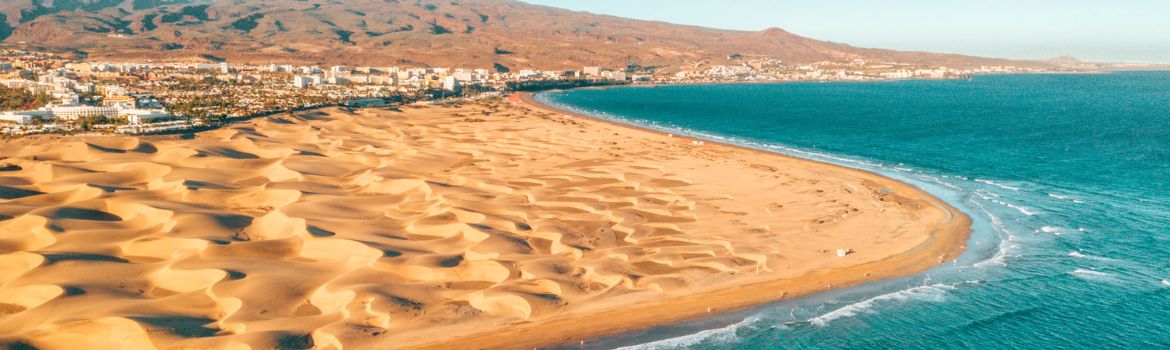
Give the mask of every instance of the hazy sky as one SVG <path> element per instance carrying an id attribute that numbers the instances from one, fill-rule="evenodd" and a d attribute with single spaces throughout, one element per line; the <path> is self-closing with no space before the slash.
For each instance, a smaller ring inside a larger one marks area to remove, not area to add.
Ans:
<path id="1" fill-rule="evenodd" d="M 1170 62 L 1170 0 L 827 0 L 524 0 L 531 3 L 626 17 L 719 28 L 756 31 L 771 27 L 779 27 L 804 36 L 850 44 L 854 46 L 961 53 L 985 56 L 1016 58 L 1047 58 L 1068 55 L 1087 60 Z"/>

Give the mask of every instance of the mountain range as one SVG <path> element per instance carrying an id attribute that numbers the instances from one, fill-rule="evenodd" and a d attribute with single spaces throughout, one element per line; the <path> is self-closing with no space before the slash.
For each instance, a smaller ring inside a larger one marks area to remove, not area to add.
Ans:
<path id="1" fill-rule="evenodd" d="M 957 67 L 989 65 L 1039 66 L 1044 63 L 984 58 L 959 55 L 861 48 L 807 38 L 776 28 L 759 31 L 732 31 L 592 14 L 507 0 L 5 0 L 0 6 L 0 46 L 65 53 L 97 60 L 204 60 L 240 63 L 268 63 L 490 67 L 498 70 L 579 68 L 583 66 L 625 67 L 630 65 L 679 70 L 756 58 L 773 58 L 796 64 L 829 60 L 844 61 L 855 59 Z"/>

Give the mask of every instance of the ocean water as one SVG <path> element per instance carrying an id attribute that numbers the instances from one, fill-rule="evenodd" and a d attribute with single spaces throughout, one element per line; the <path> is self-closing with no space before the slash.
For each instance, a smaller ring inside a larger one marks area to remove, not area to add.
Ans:
<path id="1" fill-rule="evenodd" d="M 854 83 L 801 83 L 644 87 L 547 92 L 537 96 L 543 101 L 610 119 L 871 170 L 918 185 L 957 206 L 976 220 L 970 248 L 958 261 L 935 268 L 925 274 L 786 301 L 736 313 L 591 341 L 588 348 L 675 349 L 1000 349 L 1143 349 L 1170 348 L 1170 72 L 1126 72 L 1088 75 L 988 75 L 969 80 Z"/>

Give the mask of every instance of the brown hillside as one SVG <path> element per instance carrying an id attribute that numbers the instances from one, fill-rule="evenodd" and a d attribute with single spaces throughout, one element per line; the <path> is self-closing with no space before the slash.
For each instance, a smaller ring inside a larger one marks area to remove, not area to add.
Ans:
<path id="1" fill-rule="evenodd" d="M 621 18 L 534 5 L 512 0 L 54 0 L 51 7 L 35 6 L 26 0 L 0 3 L 0 35 L 5 46 L 85 53 L 96 59 L 143 60 L 188 60 L 198 58 L 221 58 L 240 63 L 328 63 L 332 64 L 490 67 L 497 64 L 513 69 L 527 68 L 552 69 L 592 65 L 614 67 L 629 65 L 672 67 L 726 63 L 729 55 L 738 53 L 747 58 L 768 57 L 796 63 L 855 58 L 961 67 L 1002 64 L 1033 65 L 1037 64 L 965 56 L 857 48 L 846 45 L 809 39 L 775 28 L 757 32 L 731 31 Z"/>

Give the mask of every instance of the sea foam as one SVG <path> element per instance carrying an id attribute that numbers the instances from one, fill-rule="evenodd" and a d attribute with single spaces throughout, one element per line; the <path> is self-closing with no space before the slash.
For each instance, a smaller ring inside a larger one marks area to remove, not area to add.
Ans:
<path id="1" fill-rule="evenodd" d="M 974 181 L 997 187 L 1004 189 L 1015 191 L 1019 191 L 1020 188 L 996 182 L 991 180 L 981 179 L 975 179 Z"/>
<path id="2" fill-rule="evenodd" d="M 622 350 L 657 350 L 690 348 L 705 342 L 710 343 L 718 343 L 722 344 L 735 343 L 739 341 L 737 330 L 742 327 L 758 322 L 760 317 L 757 315 L 745 319 L 737 323 L 719 328 L 704 330 L 693 334 L 646 343 L 616 348 Z"/>
<path id="3" fill-rule="evenodd" d="M 1084 280 L 1100 282 L 1108 282 L 1112 283 L 1117 282 L 1116 276 L 1112 274 L 1088 269 L 1079 269 L 1079 268 L 1069 273 L 1070 274 L 1076 277 Z"/>
<path id="4" fill-rule="evenodd" d="M 918 301 L 939 302 L 943 301 L 945 293 L 949 290 L 955 289 L 955 285 L 943 284 L 936 284 L 934 285 L 920 286 L 876 296 L 868 299 L 853 303 L 829 312 L 808 320 L 808 323 L 819 326 L 824 326 L 833 321 L 842 318 L 851 317 L 867 311 L 874 307 L 878 303 L 888 301 L 904 301 L 911 300 Z"/>
<path id="5" fill-rule="evenodd" d="M 1072 251 L 1068 255 L 1075 258 L 1092 260 L 1101 261 L 1116 261 L 1115 259 L 1097 256 L 1085 254 L 1078 251 Z"/>

